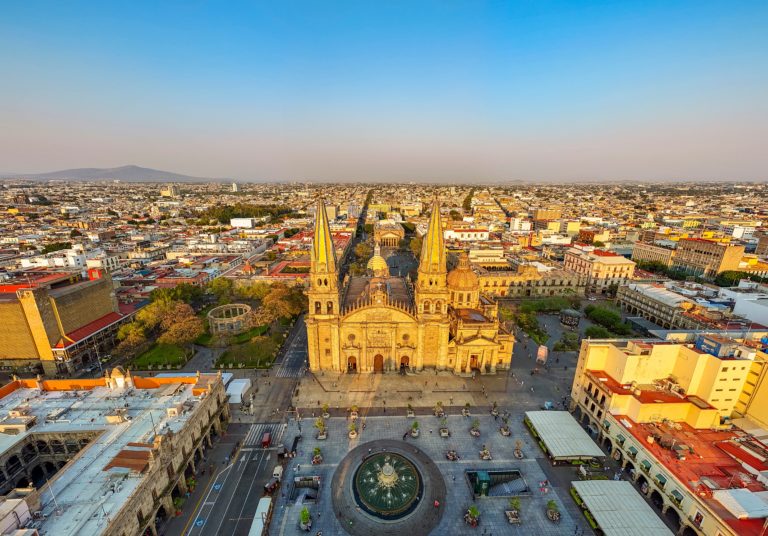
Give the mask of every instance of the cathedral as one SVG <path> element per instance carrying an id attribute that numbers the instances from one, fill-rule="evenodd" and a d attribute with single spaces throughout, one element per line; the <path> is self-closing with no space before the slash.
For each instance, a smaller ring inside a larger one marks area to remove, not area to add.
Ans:
<path id="1" fill-rule="evenodd" d="M 306 320 L 310 370 L 358 373 L 416 373 L 426 369 L 452 371 L 456 374 L 493 373 L 510 368 L 514 338 L 499 322 L 496 302 L 481 294 L 477 275 L 472 271 L 466 253 L 462 253 L 456 268 L 448 272 L 439 204 L 434 200 L 429 225 L 421 250 L 417 281 L 413 284 L 408 277 L 392 277 L 377 242 L 374 255 L 367 264 L 367 275 L 346 277 L 341 285 L 327 213 L 322 202 L 318 203 L 311 254 L 309 308 Z"/>

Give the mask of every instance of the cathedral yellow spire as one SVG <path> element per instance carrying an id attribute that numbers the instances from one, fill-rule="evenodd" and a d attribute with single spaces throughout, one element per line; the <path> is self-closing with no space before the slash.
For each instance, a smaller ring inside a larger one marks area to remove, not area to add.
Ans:
<path id="1" fill-rule="evenodd" d="M 332 273 L 336 272 L 336 260 L 334 247 L 328 219 L 323 201 L 320 198 L 317 205 L 311 260 L 311 272 L 316 274 L 319 273 Z"/>
<path id="2" fill-rule="evenodd" d="M 436 196 L 432 205 L 432 210 L 428 230 L 423 242 L 422 247 L 418 272 L 424 274 L 443 274 L 447 272 L 446 258 L 443 235 L 443 230 L 440 212 L 440 207 Z"/>

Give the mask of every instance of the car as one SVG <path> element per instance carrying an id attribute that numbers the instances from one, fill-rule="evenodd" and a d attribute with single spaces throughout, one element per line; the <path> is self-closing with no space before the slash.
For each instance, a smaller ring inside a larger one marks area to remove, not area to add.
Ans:
<path id="1" fill-rule="evenodd" d="M 595 297 L 588 297 L 588 301 L 595 302 L 593 301 L 597 301 L 597 298 Z"/>
<path id="2" fill-rule="evenodd" d="M 265 491 L 267 494 L 271 494 L 276 490 L 279 485 L 280 481 L 276 478 L 272 477 L 269 481 L 264 487 Z"/>

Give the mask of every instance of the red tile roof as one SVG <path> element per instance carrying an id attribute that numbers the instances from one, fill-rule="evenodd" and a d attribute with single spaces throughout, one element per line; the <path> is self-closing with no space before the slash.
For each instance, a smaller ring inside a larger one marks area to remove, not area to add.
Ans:
<path id="1" fill-rule="evenodd" d="M 76 343 L 124 318 L 123 314 L 112 312 L 67 334 L 67 339 L 60 339 L 54 348 L 64 348 Z"/>

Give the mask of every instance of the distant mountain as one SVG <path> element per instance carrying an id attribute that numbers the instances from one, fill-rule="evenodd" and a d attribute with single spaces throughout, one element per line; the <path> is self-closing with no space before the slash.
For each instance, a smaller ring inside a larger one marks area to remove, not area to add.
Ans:
<path id="1" fill-rule="evenodd" d="M 65 180 L 82 181 L 119 180 L 129 182 L 202 182 L 227 180 L 222 178 L 215 179 L 211 178 L 191 176 L 131 165 L 112 168 L 79 168 L 35 174 L 2 174 L 0 178 L 11 178 L 37 180 Z"/>

